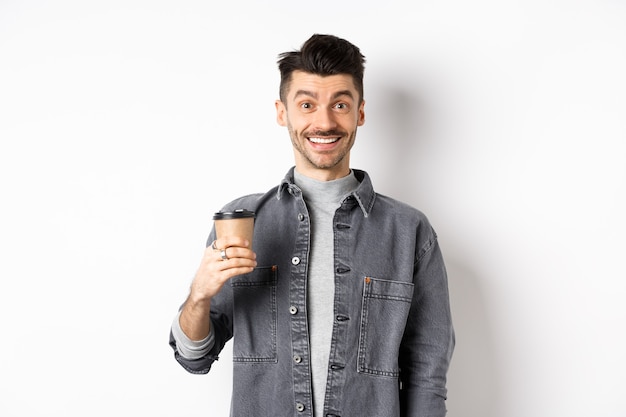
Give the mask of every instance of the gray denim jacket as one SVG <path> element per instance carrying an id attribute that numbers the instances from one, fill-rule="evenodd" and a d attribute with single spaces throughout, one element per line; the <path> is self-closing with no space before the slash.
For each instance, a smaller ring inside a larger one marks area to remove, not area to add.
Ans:
<path id="1" fill-rule="evenodd" d="M 446 377 L 454 346 L 454 340 L 445 267 L 435 232 L 424 215 L 412 207 L 374 192 L 368 175 L 363 171 L 353 170 L 361 186 L 343 201 L 334 218 L 335 295 L 333 299 L 335 315 L 333 326 L 324 417 L 439 417 L 445 415 Z M 300 189 L 293 183 L 293 167 L 280 185 L 267 193 L 246 196 L 229 203 L 224 209 L 246 208 L 257 212 L 253 248 L 257 255 L 258 266 L 252 273 L 233 278 L 212 301 L 211 317 L 216 342 L 210 353 L 201 359 L 187 360 L 175 352 L 176 359 L 190 373 L 207 373 L 227 341 L 233 337 L 233 391 L 231 417 L 250 417 L 313 416 L 306 296 L 310 230 L 309 217 Z M 176 351 L 175 342 L 170 334 L 170 343 Z M 215 238 L 212 231 L 207 244 Z"/>

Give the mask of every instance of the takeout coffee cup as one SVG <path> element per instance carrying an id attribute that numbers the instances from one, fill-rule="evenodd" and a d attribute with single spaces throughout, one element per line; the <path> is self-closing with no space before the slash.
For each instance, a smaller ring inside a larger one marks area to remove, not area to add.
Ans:
<path id="1" fill-rule="evenodd" d="M 253 237 L 255 216 L 255 212 L 244 209 L 236 209 L 238 210 L 223 212 L 216 212 L 213 217 L 217 239 L 218 238 L 229 236 L 238 236 L 247 239 L 251 245 Z"/>

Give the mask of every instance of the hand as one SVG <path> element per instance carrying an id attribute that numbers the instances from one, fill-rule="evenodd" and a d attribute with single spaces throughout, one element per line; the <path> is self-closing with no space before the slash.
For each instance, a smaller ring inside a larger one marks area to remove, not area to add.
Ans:
<path id="1" fill-rule="evenodd" d="M 189 296 L 181 312 L 179 321 L 182 331 L 192 340 L 201 340 L 209 334 L 210 326 L 209 316 L 211 299 L 219 293 L 225 283 L 234 276 L 252 272 L 256 265 L 256 255 L 250 248 L 250 242 L 240 237 L 225 237 L 217 240 L 205 249 L 200 265 L 192 283 Z"/>
<path id="2" fill-rule="evenodd" d="M 190 298 L 196 302 L 208 301 L 218 293 L 226 282 L 232 277 L 252 272 L 256 264 L 256 254 L 249 248 L 251 243 L 242 238 L 234 236 L 226 236 L 215 241 L 205 249 L 202 260 L 191 286 L 191 291 Z"/>

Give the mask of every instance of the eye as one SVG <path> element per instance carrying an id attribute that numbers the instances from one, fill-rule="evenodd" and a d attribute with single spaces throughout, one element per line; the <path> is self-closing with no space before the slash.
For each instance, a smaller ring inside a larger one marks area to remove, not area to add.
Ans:
<path id="1" fill-rule="evenodd" d="M 343 113 L 348 112 L 350 109 L 350 107 L 348 103 L 342 102 L 341 103 L 337 103 L 334 107 L 339 111 Z"/>
<path id="2" fill-rule="evenodd" d="M 308 102 L 304 102 L 299 104 L 299 106 L 302 111 L 306 112 L 310 112 L 312 111 L 314 107 L 312 103 Z"/>

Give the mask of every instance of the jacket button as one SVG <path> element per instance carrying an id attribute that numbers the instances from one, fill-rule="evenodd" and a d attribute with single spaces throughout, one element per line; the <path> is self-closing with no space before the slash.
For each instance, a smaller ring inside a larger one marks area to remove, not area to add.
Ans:
<path id="1" fill-rule="evenodd" d="M 298 217 L 299 221 L 303 221 L 305 218 L 304 214 L 300 213 L 299 212 Z"/>
<path id="2" fill-rule="evenodd" d="M 293 359 L 295 363 L 301 363 L 302 361 L 302 360 L 301 356 L 297 355 L 294 355 Z"/>
<path id="3" fill-rule="evenodd" d="M 304 404 L 300 403 L 296 403 L 296 410 L 299 412 L 303 412 L 305 408 Z"/>
<path id="4" fill-rule="evenodd" d="M 294 306 L 290 306 L 289 311 L 291 315 L 293 315 L 297 314 L 298 310 L 298 308 Z"/>
<path id="5" fill-rule="evenodd" d="M 300 258 L 298 257 L 293 257 L 291 261 L 293 265 L 298 265 L 300 262 Z"/>

